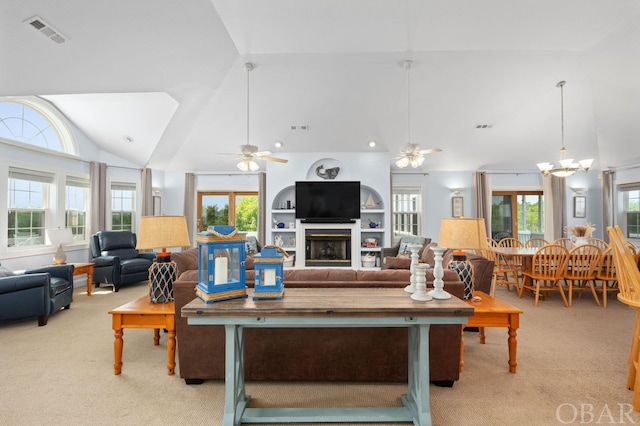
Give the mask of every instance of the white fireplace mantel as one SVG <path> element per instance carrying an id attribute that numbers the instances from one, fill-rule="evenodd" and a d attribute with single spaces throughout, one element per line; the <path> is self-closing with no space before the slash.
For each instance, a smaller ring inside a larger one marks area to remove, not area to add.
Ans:
<path id="1" fill-rule="evenodd" d="M 296 222 L 296 227 L 299 231 L 296 235 L 296 256 L 295 269 L 301 269 L 307 267 L 305 264 L 306 230 L 313 229 L 333 230 L 337 229 L 344 230 L 350 230 L 351 236 L 351 269 L 359 269 L 360 265 L 360 258 L 359 249 L 361 222 L 359 218 L 352 223 L 307 223 L 298 219 Z"/>

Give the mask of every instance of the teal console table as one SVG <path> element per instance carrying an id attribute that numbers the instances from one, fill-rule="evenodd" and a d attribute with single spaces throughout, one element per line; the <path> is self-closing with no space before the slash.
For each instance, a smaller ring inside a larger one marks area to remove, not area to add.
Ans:
<path id="1" fill-rule="evenodd" d="M 282 300 L 233 299 L 208 305 L 198 298 L 183 307 L 181 313 L 191 325 L 225 325 L 226 367 L 224 426 L 234 426 L 243 423 L 399 422 L 412 422 L 417 426 L 431 425 L 429 386 L 429 329 L 431 324 L 465 324 L 474 311 L 468 304 L 456 298 L 423 302 L 413 300 L 400 288 L 293 288 L 287 290 Z M 250 396 L 245 394 L 244 371 L 244 343 L 243 330 L 247 327 L 407 327 L 409 335 L 409 365 L 407 394 L 400 396 L 404 407 L 328 408 L 249 408 Z"/>

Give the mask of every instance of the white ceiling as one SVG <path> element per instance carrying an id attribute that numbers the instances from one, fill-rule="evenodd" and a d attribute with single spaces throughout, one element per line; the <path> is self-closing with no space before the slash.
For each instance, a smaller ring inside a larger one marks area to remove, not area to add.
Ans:
<path id="1" fill-rule="evenodd" d="M 401 64 L 411 58 L 411 141 L 424 147 L 442 147 L 443 152 L 429 155 L 423 170 L 533 170 L 537 162 L 558 160 L 561 143 L 559 80 L 565 80 L 565 145 L 574 159 L 594 157 L 596 169 L 640 163 L 636 140 L 640 130 L 640 0 L 437 0 L 206 0 L 66 1 L 24 0 L 0 4 L 0 95 L 40 95 L 51 101 L 102 149 L 138 164 L 166 170 L 191 171 L 236 170 L 234 155 L 246 141 L 247 75 L 243 64 L 250 61 L 250 142 L 279 156 L 300 152 L 370 152 L 369 141 L 377 141 L 376 152 L 389 152 L 391 160 L 408 140 L 407 72 Z M 22 22 L 37 15 L 69 39 L 63 44 L 55 43 Z M 290 130 L 292 125 L 308 125 L 308 131 Z M 475 129 L 477 124 L 492 124 L 490 129 Z M 274 148 L 276 140 L 284 143 L 281 149 Z"/>

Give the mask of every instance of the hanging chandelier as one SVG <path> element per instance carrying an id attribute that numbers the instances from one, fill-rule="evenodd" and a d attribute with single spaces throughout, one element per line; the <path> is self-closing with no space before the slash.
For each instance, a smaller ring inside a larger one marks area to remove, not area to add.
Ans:
<path id="1" fill-rule="evenodd" d="M 442 151 L 438 148 L 421 149 L 419 145 L 415 143 L 411 143 L 411 126 L 410 81 L 410 70 L 413 66 L 413 62 L 409 60 L 404 62 L 403 66 L 407 71 L 407 131 L 408 139 L 407 143 L 400 151 L 395 163 L 397 167 L 404 168 L 410 165 L 412 168 L 416 168 L 422 165 L 424 161 L 424 155 Z"/>
<path id="2" fill-rule="evenodd" d="M 576 162 L 572 159 L 566 159 L 567 150 L 564 144 L 564 115 L 563 92 L 563 88 L 566 83 L 565 81 L 559 81 L 556 86 L 560 88 L 561 96 L 561 135 L 562 147 L 560 151 L 560 155 L 559 166 L 548 162 L 536 164 L 543 175 L 553 175 L 559 177 L 567 177 L 572 175 L 577 171 L 581 170 L 587 172 L 591 166 L 593 159 L 580 160 Z"/>

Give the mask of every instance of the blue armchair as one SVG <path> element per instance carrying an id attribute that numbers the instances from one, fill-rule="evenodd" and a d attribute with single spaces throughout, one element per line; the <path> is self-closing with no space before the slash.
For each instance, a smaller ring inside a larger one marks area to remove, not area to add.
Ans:
<path id="1" fill-rule="evenodd" d="M 112 284 L 116 293 L 122 284 L 127 284 L 147 280 L 149 276 L 149 269 L 155 258 L 155 253 L 141 253 L 135 248 L 137 241 L 136 234 L 129 231 L 100 231 L 90 237 L 90 243 L 94 266 L 93 281 L 98 288 L 102 284 Z"/>
<path id="2" fill-rule="evenodd" d="M 68 309 L 73 300 L 73 265 L 54 265 L 25 270 L 23 274 L 11 275 L 0 278 L 0 321 L 33 317 L 37 317 L 39 326 L 45 326 L 50 315 L 63 308 Z"/>

